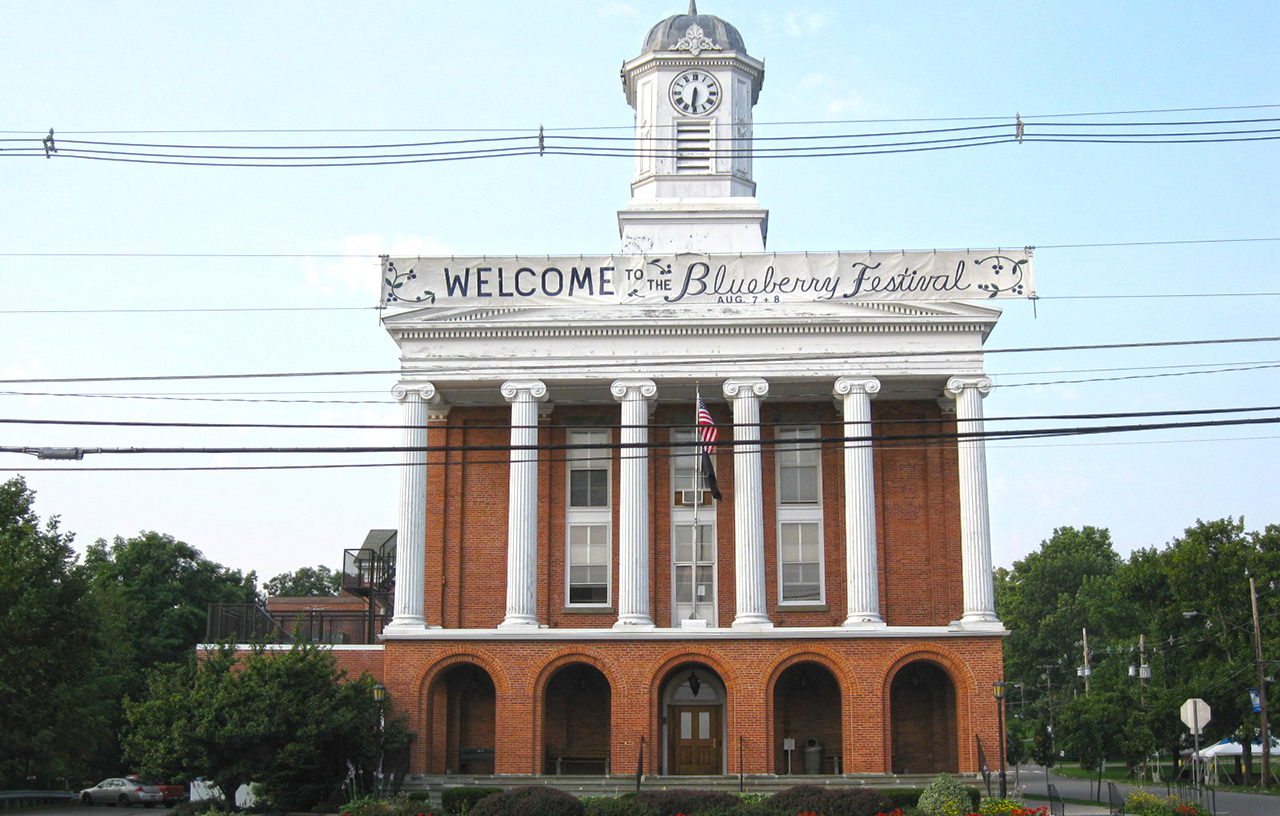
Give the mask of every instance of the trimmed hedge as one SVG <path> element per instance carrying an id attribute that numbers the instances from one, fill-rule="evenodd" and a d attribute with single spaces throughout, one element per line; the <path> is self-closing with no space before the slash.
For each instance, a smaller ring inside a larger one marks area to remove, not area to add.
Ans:
<path id="1" fill-rule="evenodd" d="M 549 786 L 526 786 L 511 789 L 484 797 L 469 810 L 469 816 L 584 816 L 584 807 L 582 802 L 573 795 Z"/>
<path id="2" fill-rule="evenodd" d="M 712 816 L 712 810 L 717 814 L 731 812 L 741 804 L 741 800 L 734 794 L 712 791 L 675 789 L 677 790 L 648 790 L 637 793 L 633 800 L 638 804 L 649 809 L 653 816 Z"/>
<path id="3" fill-rule="evenodd" d="M 503 788 L 487 786 L 472 786 L 469 787 L 448 788 L 442 791 L 441 800 L 441 805 L 444 812 L 458 816 L 469 813 L 478 801 L 490 795 L 502 792 Z"/>

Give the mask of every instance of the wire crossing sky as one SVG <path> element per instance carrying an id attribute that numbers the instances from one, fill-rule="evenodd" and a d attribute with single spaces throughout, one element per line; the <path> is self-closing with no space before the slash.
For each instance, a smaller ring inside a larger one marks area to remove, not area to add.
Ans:
<path id="1" fill-rule="evenodd" d="M 618 251 L 617 210 L 627 202 L 637 147 L 617 74 L 653 24 L 687 4 L 631 0 L 439 3 L 229 2 L 206 7 L 140 0 L 125 4 L 4 4 L 0 70 L 10 77 L 0 136 L 0 418 L 0 445 L 0 471 L 25 473 L 42 515 L 59 515 L 81 544 L 151 528 L 178 536 L 228 566 L 269 574 L 328 562 L 396 519 L 398 465 L 229 452 L 237 448 L 391 448 L 399 445 L 395 345 L 378 323 L 378 256 L 587 255 Z M 770 252 L 1035 246 L 1037 301 L 1008 302 L 987 347 L 986 364 L 997 384 L 983 407 L 990 418 L 1046 417 L 987 430 L 1182 422 L 1181 413 L 1280 405 L 1274 348 L 1280 164 L 1280 6 L 1257 0 L 1219 7 L 1177 0 L 1159 7 L 1135 3 L 798 3 L 784 9 L 764 0 L 709 0 L 699 9 L 731 21 L 766 68 L 751 153 L 758 198 L 769 211 Z M 1197 519 L 1244 515 L 1251 528 L 1276 522 L 1273 480 L 1280 445 L 1271 426 L 1209 426 L 988 441 L 994 559 L 1007 566 L 1063 525 L 1108 526 L 1121 550 L 1166 543 Z M 224 453 L 133 454 L 122 469 L 92 461 L 52 462 L 5 450 L 29 447 L 219 450 Z M 728 417 L 717 386 L 702 385 L 711 412 Z M 191 376 L 312 373 L 305 378 Z"/>

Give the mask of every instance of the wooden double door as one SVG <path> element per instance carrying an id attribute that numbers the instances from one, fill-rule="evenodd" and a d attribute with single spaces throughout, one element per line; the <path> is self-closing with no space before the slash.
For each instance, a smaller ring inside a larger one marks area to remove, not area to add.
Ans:
<path id="1" fill-rule="evenodd" d="M 722 707 L 717 705 L 671 705 L 668 709 L 668 727 L 669 773 L 673 775 L 718 775 L 722 773 L 721 715 Z"/>

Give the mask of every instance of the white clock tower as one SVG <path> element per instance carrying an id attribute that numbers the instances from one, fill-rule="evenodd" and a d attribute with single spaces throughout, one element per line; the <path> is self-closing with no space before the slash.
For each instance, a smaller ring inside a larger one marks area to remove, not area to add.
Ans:
<path id="1" fill-rule="evenodd" d="M 764 63 L 749 56 L 740 33 L 723 19 L 698 13 L 692 0 L 687 14 L 669 17 L 650 29 L 641 55 L 623 64 L 622 77 L 628 103 L 635 109 L 636 162 L 631 201 L 617 214 L 624 255 L 679 252 L 740 253 L 765 251 L 768 212 L 757 203 L 752 175 L 752 111 L 763 81 Z"/>

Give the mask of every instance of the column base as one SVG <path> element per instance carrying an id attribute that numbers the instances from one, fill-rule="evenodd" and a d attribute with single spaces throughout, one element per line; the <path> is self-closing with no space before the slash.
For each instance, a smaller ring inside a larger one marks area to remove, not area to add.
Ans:
<path id="1" fill-rule="evenodd" d="M 774 625 L 765 615 L 757 614 L 741 615 L 736 617 L 732 624 L 732 628 L 736 630 L 756 631 L 774 629 Z"/>
<path id="2" fill-rule="evenodd" d="M 425 636 L 428 629 L 437 627 L 429 627 L 423 616 L 397 616 L 383 628 L 381 635 L 385 636 L 398 637 L 411 637 L 417 635 Z"/>
<path id="3" fill-rule="evenodd" d="M 1006 630 L 1003 624 L 993 612 L 973 612 L 964 614 L 960 620 L 952 621 L 949 625 L 952 629 L 975 630 L 980 630 L 996 632 L 1002 632 Z"/>
<path id="4" fill-rule="evenodd" d="M 546 628 L 539 623 L 535 617 L 523 615 L 508 615 L 506 619 L 497 626 L 498 629 L 507 630 L 518 629 L 531 630 Z"/>
<path id="5" fill-rule="evenodd" d="M 846 618 L 842 625 L 844 628 L 857 629 L 880 629 L 887 628 L 887 624 L 878 614 L 868 613 L 855 613 Z"/>
<path id="6" fill-rule="evenodd" d="M 645 618 L 636 618 L 634 619 L 620 619 L 613 624 L 612 629 L 617 630 L 635 631 L 639 632 L 656 630 L 656 626 L 651 619 Z"/>

